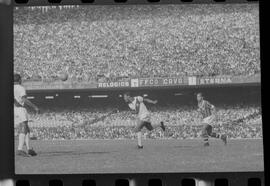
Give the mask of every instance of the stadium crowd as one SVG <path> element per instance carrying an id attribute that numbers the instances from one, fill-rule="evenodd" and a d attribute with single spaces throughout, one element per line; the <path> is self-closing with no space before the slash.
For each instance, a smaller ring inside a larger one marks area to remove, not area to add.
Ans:
<path id="1" fill-rule="evenodd" d="M 236 4 L 209 5 L 195 4 L 193 5 L 170 5 L 142 6 L 138 5 L 130 6 L 81 6 L 68 9 L 59 7 L 48 8 L 45 12 L 37 8 L 21 7 L 14 10 L 14 70 L 22 75 L 24 80 L 39 81 L 56 81 L 61 74 L 67 74 L 70 81 L 109 81 L 132 77 L 161 77 L 195 75 L 250 75 L 260 72 L 259 13 L 257 4 Z"/>
<path id="2" fill-rule="evenodd" d="M 121 139 L 131 139 L 135 138 L 133 131 L 136 124 L 135 116 L 130 113 L 130 112 L 123 110 L 108 117 L 104 120 L 91 125 L 86 123 L 107 113 L 105 111 L 95 110 L 87 109 L 89 110 L 71 111 L 66 110 L 62 111 L 49 111 L 36 115 L 30 115 L 33 122 L 29 123 L 31 127 L 31 134 L 38 139 Z M 225 132 L 227 133 L 229 138 L 262 138 L 262 120 L 259 106 L 225 106 L 217 108 L 217 118 L 214 130 Z M 202 127 L 200 117 L 194 108 L 186 106 L 187 107 L 157 107 L 152 110 L 152 113 L 157 122 L 163 120 L 165 121 L 168 127 L 168 131 L 164 134 L 161 130 L 157 130 L 145 133 L 145 138 L 157 139 L 160 138 L 173 138 L 177 139 L 196 138 L 200 137 Z"/>
<path id="3" fill-rule="evenodd" d="M 69 126 L 62 126 L 60 127 L 54 127 L 46 128 L 48 127 L 36 128 L 32 128 L 32 136 L 38 139 L 42 140 L 63 139 L 61 140 L 72 139 L 135 139 L 136 135 L 133 131 L 134 127 L 124 126 L 119 126 L 113 127 L 109 126 L 105 127 L 96 127 L 80 128 L 76 128 Z M 180 125 L 178 126 L 168 126 L 168 132 L 164 133 L 160 130 L 144 133 L 144 138 L 153 139 L 192 139 L 201 137 L 202 125 Z M 262 138 L 262 130 L 261 125 L 239 125 L 230 127 L 221 125 L 221 127 L 214 127 L 213 131 L 214 130 L 218 132 L 222 131 L 222 132 L 227 134 L 229 139 L 246 138 Z"/>

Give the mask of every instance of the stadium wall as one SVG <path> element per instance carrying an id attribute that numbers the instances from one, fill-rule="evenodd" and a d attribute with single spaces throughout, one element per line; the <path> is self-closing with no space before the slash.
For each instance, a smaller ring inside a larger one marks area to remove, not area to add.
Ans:
<path id="1" fill-rule="evenodd" d="M 186 77 L 181 77 L 159 78 L 132 78 L 118 81 L 98 82 L 79 82 L 81 83 L 69 81 L 41 82 L 24 82 L 24 85 L 28 91 L 51 91 L 64 90 L 62 91 L 69 90 L 106 90 L 104 89 L 110 90 L 117 89 L 121 90 L 126 89 L 156 88 L 179 88 L 194 87 L 217 86 L 241 86 L 256 85 L 260 84 L 260 80 L 261 78 L 260 74 L 256 74 L 251 76 L 213 76 L 209 77 L 209 76 L 198 77 L 194 76 Z"/>
<path id="2" fill-rule="evenodd" d="M 236 86 L 208 86 L 198 87 L 200 86 L 181 88 L 176 87 L 164 88 L 141 88 L 129 90 L 125 89 L 114 89 L 108 90 L 104 89 L 86 90 L 76 90 L 68 91 L 62 90 L 56 91 L 28 91 L 28 98 L 32 99 L 32 101 L 41 107 L 45 107 L 52 108 L 61 106 L 65 107 L 76 106 L 88 108 L 90 106 L 95 106 L 126 107 L 126 105 L 122 98 L 122 94 L 127 91 L 130 91 L 133 96 L 139 96 L 137 95 L 148 97 L 152 99 L 156 99 L 159 101 L 159 105 L 171 105 L 175 104 L 186 105 L 197 105 L 196 101 L 195 96 L 197 92 L 202 92 L 207 99 L 215 104 L 226 104 L 235 105 L 239 103 L 254 103 L 257 105 L 261 103 L 261 88 L 260 84 L 244 85 Z"/>

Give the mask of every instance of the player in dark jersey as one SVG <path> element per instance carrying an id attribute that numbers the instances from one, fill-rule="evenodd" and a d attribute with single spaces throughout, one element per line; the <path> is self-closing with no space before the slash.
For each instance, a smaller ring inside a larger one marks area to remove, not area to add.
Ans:
<path id="1" fill-rule="evenodd" d="M 215 111 L 215 106 L 209 103 L 208 101 L 204 100 L 202 93 L 198 93 L 197 96 L 198 106 L 198 110 L 202 117 L 203 118 L 202 123 L 204 127 L 202 132 L 202 136 L 204 139 L 204 146 L 209 146 L 209 136 L 215 138 L 219 138 L 223 141 L 226 146 L 227 143 L 227 136 L 224 134 L 218 134 L 212 131 L 212 125 L 215 121 L 216 117 L 215 115 L 216 109 Z"/>

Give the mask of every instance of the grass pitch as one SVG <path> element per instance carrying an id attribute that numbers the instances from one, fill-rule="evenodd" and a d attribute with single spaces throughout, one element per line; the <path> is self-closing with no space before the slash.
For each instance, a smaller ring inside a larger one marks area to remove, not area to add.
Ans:
<path id="1" fill-rule="evenodd" d="M 35 157 L 20 157 L 15 155 L 15 174 L 70 174 L 75 173 L 79 174 L 94 173 L 139 173 L 143 172 L 148 173 L 181 172 L 203 172 L 254 171 L 263 171 L 263 143 L 262 139 L 245 139 L 229 140 L 226 147 L 220 140 L 210 139 L 210 147 L 203 147 L 202 139 L 192 139 L 188 140 L 143 140 L 144 149 L 137 149 L 136 140 L 71 140 L 31 141 L 32 145 L 39 155 Z M 15 146 L 17 146 L 17 140 Z"/>

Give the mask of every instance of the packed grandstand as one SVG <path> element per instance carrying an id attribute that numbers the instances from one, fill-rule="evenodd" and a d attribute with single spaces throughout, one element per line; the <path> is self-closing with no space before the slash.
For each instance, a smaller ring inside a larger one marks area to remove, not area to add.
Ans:
<path id="1" fill-rule="evenodd" d="M 70 81 L 103 81 L 134 77 L 162 77 L 194 75 L 198 76 L 227 75 L 252 75 L 260 72 L 259 13 L 257 4 L 245 4 L 207 5 L 196 4 L 192 5 L 168 5 L 142 6 L 138 5 L 130 6 L 78 6 L 71 8 L 55 7 L 47 8 L 45 12 L 40 8 L 29 7 L 14 9 L 14 69 L 22 75 L 24 80 L 41 81 L 57 80 L 60 74 L 67 73 Z"/>

